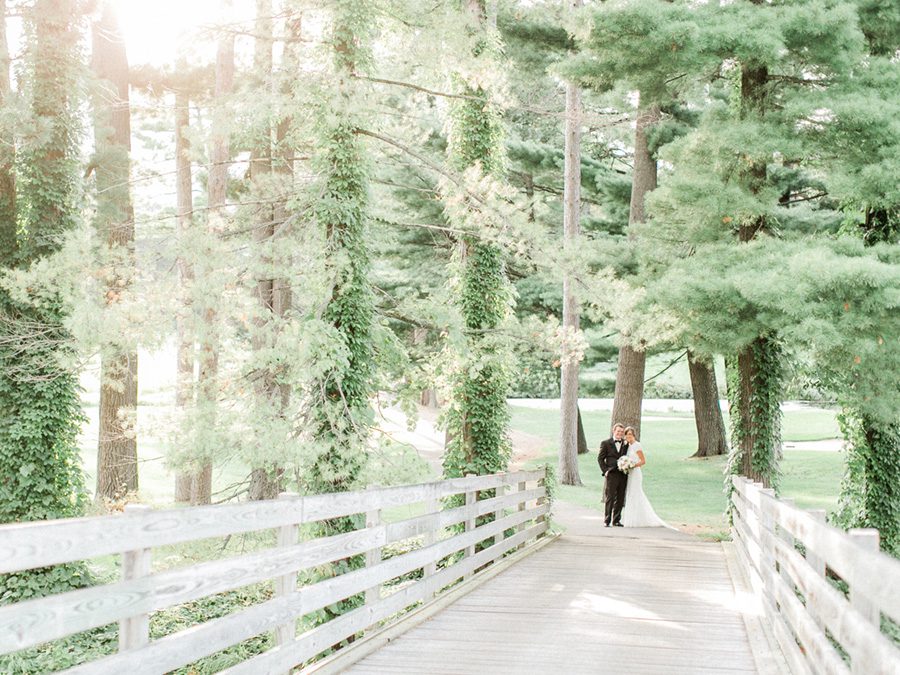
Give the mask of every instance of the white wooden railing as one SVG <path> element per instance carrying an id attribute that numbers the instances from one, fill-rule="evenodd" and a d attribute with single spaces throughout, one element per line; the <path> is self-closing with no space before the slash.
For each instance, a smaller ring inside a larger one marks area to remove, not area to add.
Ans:
<path id="1" fill-rule="evenodd" d="M 532 546 L 546 533 L 548 509 L 544 470 L 468 477 L 418 485 L 372 489 L 358 492 L 310 496 L 282 495 L 278 500 L 166 510 L 137 507 L 118 515 L 0 526 L 0 574 L 115 554 L 122 555 L 122 581 L 0 607 L 0 654 L 6 654 L 114 622 L 119 623 L 119 653 L 65 671 L 69 673 L 165 673 L 258 635 L 274 631 L 277 646 L 226 671 L 230 673 L 285 673 L 351 636 L 373 627 L 420 602 L 428 602 L 461 579 L 467 578 L 511 551 Z M 274 581 L 274 598 L 156 640 L 149 640 L 149 616 L 155 611 L 267 580 Z M 154 547 L 270 529 L 277 531 L 277 545 L 270 549 L 160 572 L 151 571 Z M 366 527 L 349 533 L 298 542 L 298 525 L 354 514 L 366 514 Z M 303 570 L 364 553 L 367 566 L 298 589 L 297 574 Z M 309 631 L 297 634 L 297 620 L 307 614 L 365 592 L 365 604 Z M 383 509 L 424 504 L 424 514 L 396 522 L 383 522 Z M 418 537 L 422 546 L 382 561 L 382 546 Z M 422 569 L 422 578 L 391 591 L 384 584 Z M 445 498 L 465 494 L 465 506 L 442 509 Z M 437 564 L 457 552 L 464 553 L 454 564 Z M 475 519 L 493 513 L 491 521 L 478 526 Z M 445 529 L 462 523 L 465 530 L 455 534 Z M 487 490 L 496 496 L 481 499 Z"/>
<path id="2" fill-rule="evenodd" d="M 743 477 L 736 477 L 732 500 L 734 505 L 733 530 L 735 548 L 755 591 L 761 598 L 767 620 L 793 673 L 887 675 L 900 673 L 900 650 L 880 630 L 881 614 L 900 623 L 900 561 L 879 552 L 878 530 L 852 530 L 848 533 L 825 524 L 825 511 L 804 511 L 794 506 L 789 500 L 777 499 L 772 491 Z M 828 581 L 825 574 L 842 579 L 849 586 L 849 598 Z M 849 657 L 849 668 L 836 645 Z M 797 544 L 802 545 L 805 555 L 799 552 Z"/>

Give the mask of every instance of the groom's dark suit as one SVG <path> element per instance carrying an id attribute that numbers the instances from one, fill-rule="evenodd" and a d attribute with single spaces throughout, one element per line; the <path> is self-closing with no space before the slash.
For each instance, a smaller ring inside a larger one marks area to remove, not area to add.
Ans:
<path id="1" fill-rule="evenodd" d="M 598 460 L 601 470 L 606 478 L 605 483 L 605 525 L 616 525 L 621 524 L 621 513 L 625 503 L 625 495 L 628 476 L 618 469 L 618 460 L 627 454 L 628 445 L 623 438 L 618 447 L 614 438 L 608 438 L 601 443 Z"/>

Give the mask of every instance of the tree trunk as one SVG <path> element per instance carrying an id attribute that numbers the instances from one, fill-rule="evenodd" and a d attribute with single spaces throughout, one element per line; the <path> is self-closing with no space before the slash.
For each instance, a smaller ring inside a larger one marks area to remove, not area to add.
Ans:
<path id="1" fill-rule="evenodd" d="M 190 407 L 194 398 L 195 345 L 190 317 L 193 311 L 189 296 L 189 286 L 193 278 L 193 270 L 189 260 L 182 255 L 177 259 L 180 293 L 183 304 L 176 318 L 177 364 L 176 389 L 176 407 L 183 413 Z M 176 239 L 183 243 L 187 232 L 193 225 L 192 175 L 190 153 L 189 128 L 190 118 L 189 113 L 190 99 L 188 94 L 180 89 L 175 91 L 175 144 L 177 217 L 176 224 Z M 176 473 L 175 490 L 175 501 L 185 503 L 191 501 L 192 474 L 183 468 Z"/>
<path id="2" fill-rule="evenodd" d="M 216 302 L 221 293 L 213 287 L 210 291 L 211 296 L 202 312 L 200 319 L 203 325 L 200 343 L 199 372 L 197 392 L 200 423 L 206 426 L 206 437 L 216 428 L 218 398 L 219 344 Z M 228 134 L 222 131 L 225 120 L 221 107 L 217 112 L 210 151 L 210 165 L 208 183 L 208 214 L 207 235 L 212 239 L 220 236 L 224 227 L 224 210 L 227 194 L 228 163 L 230 159 L 230 148 Z M 215 102 L 217 106 L 222 106 L 233 88 L 234 72 L 234 33 L 224 33 L 219 41 L 216 61 Z M 192 482 L 191 504 L 207 504 L 211 502 L 212 447 L 199 448 L 200 459 L 204 463 Z M 210 274 L 215 271 L 207 267 Z"/>
<path id="3" fill-rule="evenodd" d="M 0 139 L 0 266 L 6 267 L 12 263 L 15 257 L 16 243 L 16 185 L 14 169 L 15 163 L 15 137 L 11 134 Z M 0 106 L 5 106 L 11 93 L 10 72 L 10 61 L 6 30 L 6 0 L 0 0 Z"/>
<path id="4" fill-rule="evenodd" d="M 624 342 L 619 351 L 618 365 L 612 416 L 612 422 L 634 427 L 638 438 L 640 435 L 641 412 L 642 406 L 645 369 L 645 352 L 637 350 L 627 342 L 627 336 L 623 336 Z M 629 224 L 645 222 L 645 196 L 657 187 L 657 164 L 648 147 L 647 129 L 659 121 L 661 112 L 656 104 L 646 105 L 642 96 L 636 125 L 633 179 L 630 204 Z"/>
<path id="5" fill-rule="evenodd" d="M 693 457 L 707 457 L 728 454 L 728 449 L 724 421 L 721 411 L 718 391 L 713 363 L 711 360 L 697 359 L 689 351 L 688 360 L 694 404 L 694 414 L 698 437 L 698 448 Z"/>
<path id="6" fill-rule="evenodd" d="M 254 230 L 254 239 L 258 253 L 261 273 L 257 280 L 256 293 L 261 312 L 257 321 L 253 345 L 255 351 L 262 351 L 269 347 L 274 337 L 275 299 L 275 279 L 264 272 L 271 272 L 274 264 L 271 251 L 275 229 L 275 203 L 271 200 L 272 184 L 272 149 L 271 128 L 266 117 L 265 127 L 261 130 L 257 144 L 251 151 L 250 166 L 250 178 L 256 189 L 260 202 L 256 216 L 257 223 Z M 254 61 L 254 72 L 261 80 L 262 87 L 267 90 L 272 74 L 272 0 L 257 0 Z M 248 494 L 250 500 L 273 499 L 281 492 L 283 470 L 279 465 L 263 462 L 253 465 Z M 257 414 L 264 416 L 276 416 L 282 413 L 281 394 L 275 374 L 266 366 L 266 371 L 257 375 L 255 393 L 258 406 Z"/>
<path id="7" fill-rule="evenodd" d="M 579 406 L 577 410 L 578 454 L 580 455 L 589 453 L 589 448 L 586 437 L 582 421 L 582 417 Z"/>
<path id="8" fill-rule="evenodd" d="M 100 22 L 94 24 L 92 34 L 92 66 L 102 89 L 95 98 L 95 170 L 97 189 L 97 227 L 106 240 L 110 255 L 106 304 L 111 307 L 129 292 L 134 272 L 134 214 L 130 193 L 130 130 L 129 71 L 124 41 L 111 2 L 105 2 Z M 135 341 L 126 339 L 106 346 L 101 353 L 101 379 L 97 476 L 95 500 L 117 499 L 138 489 L 137 443 L 133 424 L 137 406 L 137 350 Z"/>
<path id="9" fill-rule="evenodd" d="M 444 476 L 455 477 L 471 472 L 487 474 L 505 470 L 512 450 L 508 434 L 509 412 L 506 399 L 510 384 L 502 353 L 486 337 L 498 327 L 508 314 L 509 283 L 504 252 L 499 245 L 479 237 L 467 235 L 460 238 L 456 262 L 460 271 L 460 288 L 456 300 L 465 325 L 465 343 L 457 350 L 458 364 L 452 375 L 451 412 L 447 418 L 447 445 L 443 462 Z M 448 161 L 454 170 L 462 172 L 477 166 L 485 174 L 503 180 L 505 172 L 502 145 L 499 141 L 503 128 L 502 118 L 488 91 L 479 85 L 469 83 L 461 73 L 457 80 L 461 97 L 454 100 L 448 146 Z M 482 61 L 481 69 L 499 69 L 499 45 L 482 0 L 467 0 L 465 9 L 472 26 L 477 25 L 483 39 L 473 57 Z"/>
<path id="10" fill-rule="evenodd" d="M 766 336 L 759 336 L 737 355 L 737 396 L 732 407 L 732 453 L 738 453 L 740 462 L 733 462 L 741 474 L 768 487 L 777 487 L 778 467 L 781 454 L 781 414 L 779 406 L 782 372 L 781 351 L 776 341 Z M 755 116 L 764 117 L 767 108 L 768 82 L 768 69 L 764 66 L 742 63 L 741 82 L 741 117 Z M 746 168 L 741 177 L 750 192 L 757 195 L 765 186 L 767 171 L 765 162 L 757 161 Z M 759 233 L 767 230 L 766 216 L 760 215 L 741 224 L 738 234 L 739 241 L 745 243 L 754 240 Z"/>
<path id="11" fill-rule="evenodd" d="M 641 414 L 643 396 L 645 363 L 645 353 L 623 346 L 619 352 L 618 370 L 616 378 L 615 393 L 611 423 L 634 427 L 639 438 L 640 434 Z"/>
<path id="12" fill-rule="evenodd" d="M 570 272 L 566 270 L 563 277 L 563 309 L 562 326 L 564 333 L 561 358 L 560 405 L 560 444 L 558 462 L 558 481 L 564 485 L 581 485 L 577 458 L 578 450 L 578 392 L 579 360 L 572 355 L 570 345 L 579 330 L 580 310 L 578 299 L 574 290 L 574 281 Z M 581 92 L 579 87 L 572 83 L 566 83 L 565 155 L 564 184 L 564 219 L 563 248 L 567 254 L 576 249 L 580 226 L 581 140 Z M 581 7 L 581 0 L 566 0 L 571 8 Z"/>

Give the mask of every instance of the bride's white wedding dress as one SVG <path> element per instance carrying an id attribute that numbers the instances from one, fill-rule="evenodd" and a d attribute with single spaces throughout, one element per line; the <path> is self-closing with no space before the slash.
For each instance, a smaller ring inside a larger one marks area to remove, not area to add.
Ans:
<path id="1" fill-rule="evenodd" d="M 629 471 L 626 489 L 625 504 L 622 514 L 622 524 L 626 527 L 667 527 L 671 529 L 675 529 L 657 516 L 644 492 L 642 485 L 642 473 L 641 468 L 636 468 Z M 639 462 L 638 451 L 642 451 L 641 443 L 637 442 L 629 446 L 627 456 L 635 463 Z"/>

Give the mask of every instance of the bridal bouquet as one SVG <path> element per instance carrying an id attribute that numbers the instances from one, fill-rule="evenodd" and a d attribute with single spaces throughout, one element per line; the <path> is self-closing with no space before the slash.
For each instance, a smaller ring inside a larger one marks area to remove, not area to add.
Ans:
<path id="1" fill-rule="evenodd" d="M 623 456 L 618 459 L 617 465 L 619 470 L 626 474 L 627 474 L 637 465 L 629 457 Z"/>

